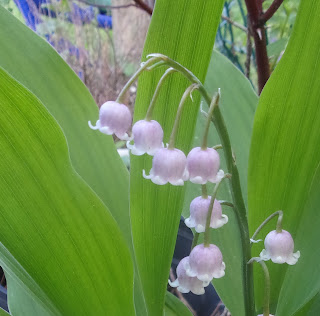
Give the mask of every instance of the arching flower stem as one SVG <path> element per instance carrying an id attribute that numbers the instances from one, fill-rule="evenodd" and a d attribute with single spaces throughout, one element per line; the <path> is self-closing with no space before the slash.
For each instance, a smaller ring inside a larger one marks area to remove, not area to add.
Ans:
<path id="1" fill-rule="evenodd" d="M 255 261 L 258 262 L 261 266 L 263 270 L 265 279 L 264 299 L 263 316 L 269 316 L 270 314 L 269 306 L 270 302 L 270 277 L 268 269 L 264 261 L 262 261 L 260 257 L 252 257 L 248 262 L 249 265 Z"/>
<path id="2" fill-rule="evenodd" d="M 233 203 L 223 200 L 218 202 L 220 202 L 220 205 L 230 206 L 228 207 L 234 208 L 234 207 Z"/>
<path id="3" fill-rule="evenodd" d="M 195 231 L 194 236 L 192 244 L 191 250 L 197 245 L 198 241 L 198 240 L 200 233 L 196 232 Z M 203 185 L 201 185 L 202 193 L 202 198 L 206 199 L 207 197 L 208 199 L 207 186 L 205 184 Z"/>
<path id="4" fill-rule="evenodd" d="M 279 210 L 280 211 L 275 212 L 272 214 L 262 222 L 262 223 L 257 229 L 250 240 L 253 242 L 258 234 L 267 223 L 273 218 L 277 216 L 278 216 L 277 227 L 276 225 L 276 230 L 279 234 L 282 230 L 282 225 L 283 215 L 283 211 Z"/>
<path id="5" fill-rule="evenodd" d="M 153 96 L 146 114 L 145 120 L 148 121 L 150 121 L 152 117 L 153 112 L 156 102 L 158 96 L 160 91 L 160 89 L 163 84 L 163 83 L 168 76 L 172 73 L 176 72 L 176 70 L 172 68 L 168 68 L 160 79 L 156 88 Z"/>
<path id="6" fill-rule="evenodd" d="M 217 182 L 212 193 L 210 202 L 209 206 L 206 220 L 206 224 L 204 236 L 204 245 L 205 247 L 209 247 L 210 243 L 210 225 L 213 208 L 214 201 L 216 197 L 219 187 L 222 181 L 226 178 L 231 178 L 231 174 L 225 174 L 221 179 L 219 182 Z"/>
<path id="7" fill-rule="evenodd" d="M 232 174 L 232 178 L 230 181 L 231 191 L 234 207 L 235 214 L 241 237 L 241 242 L 243 257 L 242 265 L 244 280 L 243 284 L 245 296 L 245 314 L 248 316 L 255 316 L 255 310 L 253 280 L 253 272 L 252 265 L 247 265 L 248 260 L 251 258 L 251 249 L 249 232 L 247 214 L 240 184 L 240 179 L 238 170 L 235 159 L 234 159 L 231 146 L 230 138 L 221 112 L 219 106 L 215 106 L 212 120 L 220 137 L 224 152 L 228 172 Z M 212 99 L 198 78 L 190 71 L 177 62 L 162 54 L 152 54 L 147 57 L 157 57 L 165 62 L 169 66 L 177 70 L 191 82 L 199 84 L 199 91 L 209 107 Z"/>
<path id="8" fill-rule="evenodd" d="M 221 144 L 219 144 L 212 147 L 212 148 L 216 150 L 220 149 L 224 149 L 223 148 Z"/>
<path id="9" fill-rule="evenodd" d="M 170 136 L 169 142 L 168 149 L 174 149 L 175 147 L 175 142 L 176 136 L 178 129 L 179 123 L 181 116 L 183 107 L 187 100 L 191 95 L 194 90 L 199 88 L 199 85 L 196 83 L 194 83 L 188 87 L 185 91 L 180 101 L 177 112 L 174 124 L 171 135 Z"/>
<path id="10" fill-rule="evenodd" d="M 196 232 L 194 234 L 193 242 L 192 243 L 191 250 L 197 245 L 198 241 L 198 240 L 200 233 Z"/>
<path id="11" fill-rule="evenodd" d="M 210 104 L 207 118 L 204 135 L 203 138 L 201 148 L 202 150 L 206 150 L 207 149 L 208 137 L 209 130 L 211 122 L 211 120 L 214 110 L 215 107 L 218 106 L 220 97 L 220 90 L 219 93 L 215 94 L 215 95 L 212 99 L 211 104 Z"/>
<path id="12" fill-rule="evenodd" d="M 124 103 L 124 97 L 127 91 L 136 80 L 142 72 L 148 69 L 151 65 L 160 60 L 161 62 L 161 58 L 159 57 L 152 57 L 144 63 L 141 66 L 134 74 L 129 80 L 123 88 L 119 94 L 116 100 L 116 102 L 120 103 Z"/>
<path id="13" fill-rule="evenodd" d="M 202 198 L 204 198 L 204 199 L 208 198 L 207 188 L 205 184 L 203 184 L 202 186 L 201 184 L 202 192 Z"/>

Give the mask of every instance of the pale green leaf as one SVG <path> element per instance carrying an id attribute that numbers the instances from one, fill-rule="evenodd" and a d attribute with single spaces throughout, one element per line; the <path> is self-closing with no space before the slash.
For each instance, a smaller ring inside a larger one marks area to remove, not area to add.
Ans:
<path id="1" fill-rule="evenodd" d="M 98 108 L 88 90 L 78 77 L 51 46 L 0 6 L 0 40 L 1 44 L 0 55 L 0 65 L 12 76 L 37 96 L 59 123 L 67 139 L 72 164 L 81 177 L 87 182 L 109 208 L 123 232 L 130 248 L 132 247 L 129 214 L 128 208 L 129 204 L 128 197 L 128 173 L 117 152 L 111 136 L 107 136 L 95 131 L 90 130 L 88 126 L 88 119 L 95 123 L 98 118 Z"/>
<path id="2" fill-rule="evenodd" d="M 0 199 L 1 207 L 0 220 L 1 224 L 0 240 L 23 269 L 38 286 L 62 315 L 89 315 L 94 311 L 95 315 L 134 315 L 133 298 L 133 269 L 129 251 L 124 238 L 111 214 L 98 197 L 77 174 L 71 165 L 66 140 L 59 126 L 37 98 L 0 68 L 0 145 L 1 149 L 0 162 Z"/>

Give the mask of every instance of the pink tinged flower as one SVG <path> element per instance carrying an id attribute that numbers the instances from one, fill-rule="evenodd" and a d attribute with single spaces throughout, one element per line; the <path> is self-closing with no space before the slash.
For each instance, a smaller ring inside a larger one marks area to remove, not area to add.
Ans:
<path id="1" fill-rule="evenodd" d="M 132 154 L 137 155 L 142 155 L 146 153 L 150 155 L 154 155 L 157 150 L 163 147 L 163 130 L 161 126 L 158 122 L 153 120 L 149 121 L 145 120 L 140 120 L 134 124 L 132 130 L 134 145 L 131 145 L 129 140 L 127 143 L 127 146 L 131 151 Z"/>
<path id="2" fill-rule="evenodd" d="M 215 183 L 219 181 L 223 176 L 224 174 L 222 170 L 219 171 L 220 163 L 220 158 L 218 152 L 212 148 L 208 148 L 204 149 L 197 147 L 192 149 L 189 153 L 187 157 L 187 169 L 189 173 L 190 181 L 194 183 L 201 184 L 205 184 L 209 181 Z"/>
<path id="3" fill-rule="evenodd" d="M 171 282 L 170 280 L 168 281 L 171 287 L 177 287 L 178 291 L 182 293 L 189 293 L 190 291 L 195 294 L 200 295 L 204 294 L 205 292 L 204 287 L 208 286 L 210 282 L 204 282 L 195 277 L 191 277 L 187 275 L 186 270 L 187 265 L 188 267 L 189 257 L 184 257 L 179 263 L 176 270 L 177 275 L 177 279 L 175 281 Z"/>
<path id="4" fill-rule="evenodd" d="M 96 126 L 93 126 L 90 121 L 88 122 L 90 128 L 95 130 L 99 129 L 103 133 L 109 135 L 115 134 L 119 139 L 126 140 L 130 140 L 129 136 L 128 136 L 127 132 L 130 127 L 132 120 L 132 116 L 130 111 L 126 105 L 118 103 L 114 101 L 108 101 L 100 107 L 99 115 L 99 119 L 96 123 Z"/>
<path id="5" fill-rule="evenodd" d="M 196 232 L 201 233 L 205 231 L 206 221 L 211 198 L 210 196 L 207 198 L 203 198 L 202 196 L 198 196 L 192 201 L 190 205 L 190 218 L 185 219 L 185 223 L 189 228 L 195 228 Z M 228 217 L 222 214 L 222 209 L 221 205 L 219 201 L 215 199 L 212 212 L 210 224 L 210 228 L 218 228 L 222 226 L 228 222 Z"/>
<path id="6" fill-rule="evenodd" d="M 281 264 L 286 263 L 290 265 L 294 265 L 298 260 L 300 256 L 300 251 L 293 253 L 294 249 L 294 242 L 290 233 L 284 230 L 278 233 L 275 229 L 266 236 L 264 243 L 265 247 L 260 254 L 260 258 L 265 261 L 271 259 L 275 263 Z"/>
<path id="7" fill-rule="evenodd" d="M 150 175 L 146 175 L 145 170 L 143 170 L 143 177 L 147 179 L 151 179 L 152 182 L 159 185 L 163 185 L 169 182 L 173 185 L 183 185 L 188 178 L 188 173 L 186 169 L 186 157 L 184 153 L 179 149 L 175 149 L 161 148 L 154 155 L 152 163 L 152 167 L 150 171 Z"/>
<path id="8" fill-rule="evenodd" d="M 258 316 L 263 316 L 263 314 L 259 314 Z M 275 315 L 269 314 L 269 316 L 273 316 Z"/>
<path id="9" fill-rule="evenodd" d="M 222 278 L 225 274 L 225 264 L 223 261 L 222 253 L 218 247 L 212 244 L 207 247 L 201 244 L 193 248 L 190 254 L 189 258 L 189 262 L 186 263 L 186 272 L 188 276 L 192 277 L 196 277 L 200 280 L 204 282 L 210 282 L 214 278 Z"/>

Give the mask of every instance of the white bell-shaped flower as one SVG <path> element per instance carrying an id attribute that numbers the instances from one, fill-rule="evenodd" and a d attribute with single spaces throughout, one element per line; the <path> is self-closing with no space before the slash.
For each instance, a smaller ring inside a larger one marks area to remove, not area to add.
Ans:
<path id="1" fill-rule="evenodd" d="M 205 292 L 204 287 L 208 286 L 210 282 L 204 282 L 195 277 L 191 277 L 186 274 L 186 268 L 188 265 L 189 257 L 184 257 L 179 263 L 176 270 L 177 278 L 175 281 L 168 281 L 171 287 L 177 287 L 178 291 L 182 293 L 189 293 L 190 291 L 195 294 L 200 295 L 204 294 Z"/>
<path id="2" fill-rule="evenodd" d="M 298 260 L 300 256 L 300 251 L 294 252 L 294 242 L 292 237 L 290 233 L 284 230 L 280 232 L 273 230 L 266 236 L 264 243 L 265 247 L 260 254 L 260 258 L 265 261 L 272 259 L 271 260 L 275 263 L 281 264 L 286 263 L 290 265 L 294 265 Z"/>
<path id="3" fill-rule="evenodd" d="M 225 265 L 222 254 L 219 248 L 215 245 L 211 244 L 207 247 L 201 244 L 194 247 L 191 252 L 189 258 L 189 262 L 186 263 L 186 272 L 188 276 L 192 277 L 196 277 L 200 280 L 204 282 L 210 282 L 214 278 L 222 278 L 225 274 Z"/>
<path id="4" fill-rule="evenodd" d="M 131 113 L 129 109 L 126 105 L 113 101 L 108 101 L 100 107 L 99 115 L 99 119 L 96 123 L 96 126 L 93 126 L 90 121 L 88 122 L 90 128 L 95 130 L 99 129 L 103 133 L 109 135 L 115 134 L 119 139 L 124 140 L 130 140 L 129 136 L 128 136 L 127 132 L 130 127 L 132 121 L 132 117 Z"/>
<path id="5" fill-rule="evenodd" d="M 222 178 L 224 174 L 222 170 L 219 171 L 220 163 L 220 158 L 218 153 L 215 149 L 211 148 L 202 149 L 201 147 L 197 147 L 192 149 L 189 153 L 187 157 L 187 169 L 189 173 L 190 181 L 197 184 L 206 184 L 208 181 L 214 183 L 218 182 Z"/>
<path id="6" fill-rule="evenodd" d="M 201 233 L 205 231 L 206 221 L 211 198 L 209 195 L 206 199 L 201 196 L 194 198 L 190 205 L 190 217 L 185 219 L 185 225 L 191 228 L 195 228 L 196 232 Z M 228 222 L 228 217 L 222 213 L 222 209 L 221 205 L 219 201 L 215 199 L 212 212 L 210 224 L 210 228 L 218 228 L 222 226 Z"/>
<path id="7" fill-rule="evenodd" d="M 263 316 L 263 314 L 259 314 L 258 316 Z M 269 316 L 273 316 L 275 315 L 269 314 Z"/>
<path id="8" fill-rule="evenodd" d="M 152 182 L 159 185 L 163 185 L 169 182 L 173 185 L 183 185 L 188 178 L 188 173 L 186 169 L 186 157 L 184 153 L 180 150 L 175 148 L 174 149 L 164 148 L 160 148 L 154 155 L 152 163 L 152 167 L 150 171 L 150 175 L 146 175 L 145 170 L 143 170 L 143 177 L 147 179 L 151 179 Z"/>
<path id="9" fill-rule="evenodd" d="M 132 132 L 134 142 L 134 146 L 130 144 L 130 141 L 127 142 L 127 146 L 131 151 L 132 154 L 137 155 L 142 155 L 146 153 L 150 155 L 154 155 L 157 150 L 163 147 L 163 130 L 161 126 L 158 122 L 153 120 L 149 121 L 145 120 L 140 120 L 133 125 Z"/>

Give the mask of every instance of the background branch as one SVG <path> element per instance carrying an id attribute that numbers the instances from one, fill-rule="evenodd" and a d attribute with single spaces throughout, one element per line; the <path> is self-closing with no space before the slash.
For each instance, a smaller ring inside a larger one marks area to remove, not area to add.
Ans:
<path id="1" fill-rule="evenodd" d="M 274 0 L 273 2 L 267 10 L 266 12 L 261 15 L 260 19 L 263 24 L 269 20 L 271 18 L 281 5 L 283 1 L 284 0 Z"/>
<path id="2" fill-rule="evenodd" d="M 151 7 L 142 0 L 134 0 L 134 1 L 136 4 L 136 6 L 145 11 L 150 15 L 152 15 L 153 9 L 152 7 Z"/>
<path id="3" fill-rule="evenodd" d="M 259 95 L 270 76 L 270 70 L 269 61 L 267 53 L 266 42 L 265 26 L 261 22 L 260 17 L 262 13 L 261 8 L 256 0 L 245 0 L 246 6 L 247 6 L 249 25 L 248 24 L 250 34 L 252 35 L 254 40 L 256 53 L 256 59 L 258 79 L 258 89 Z"/>
<path id="4" fill-rule="evenodd" d="M 238 23 L 230 19 L 229 17 L 222 15 L 221 18 L 229 23 L 234 26 L 246 32 L 247 32 L 247 28 L 241 24 Z"/>

